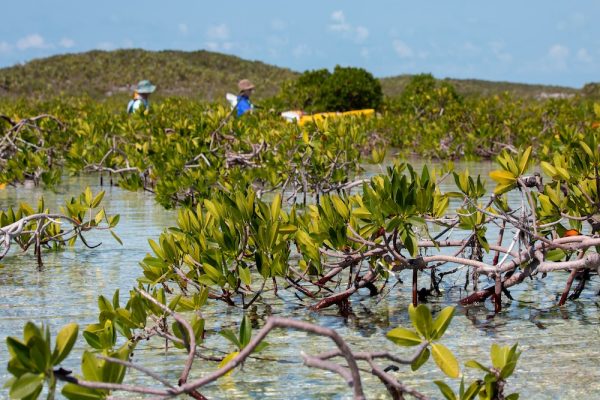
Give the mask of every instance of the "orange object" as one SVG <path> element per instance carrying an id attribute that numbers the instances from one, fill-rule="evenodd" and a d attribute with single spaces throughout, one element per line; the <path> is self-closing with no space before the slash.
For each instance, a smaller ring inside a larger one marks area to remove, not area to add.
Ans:
<path id="1" fill-rule="evenodd" d="M 580 235 L 579 231 L 575 229 L 570 229 L 564 232 L 563 237 L 576 236 Z"/>
<path id="2" fill-rule="evenodd" d="M 592 123 L 591 127 L 594 128 L 599 128 L 600 126 L 600 121 L 596 121 Z"/>

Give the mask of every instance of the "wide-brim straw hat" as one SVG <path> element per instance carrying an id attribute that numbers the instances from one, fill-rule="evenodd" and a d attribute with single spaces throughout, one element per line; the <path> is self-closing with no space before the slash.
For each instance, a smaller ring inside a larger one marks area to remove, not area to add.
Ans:
<path id="1" fill-rule="evenodd" d="M 141 94 L 149 94 L 154 92 L 156 88 L 156 86 L 152 84 L 149 80 L 143 80 L 139 82 L 137 86 L 136 91 Z"/>
<path id="2" fill-rule="evenodd" d="M 254 89 L 255 87 L 250 80 L 246 79 L 243 79 L 238 82 L 238 87 L 240 91 L 240 92 Z"/>

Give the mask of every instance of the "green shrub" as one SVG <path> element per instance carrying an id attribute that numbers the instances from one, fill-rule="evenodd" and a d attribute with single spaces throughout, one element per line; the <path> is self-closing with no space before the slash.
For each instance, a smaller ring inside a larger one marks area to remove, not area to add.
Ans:
<path id="1" fill-rule="evenodd" d="M 584 85 L 582 89 L 582 93 L 584 97 L 596 99 L 600 99 L 600 83 L 588 83 Z"/>
<path id="2" fill-rule="evenodd" d="M 342 111 L 369 108 L 378 108 L 381 104 L 383 99 L 383 95 L 380 82 L 374 78 L 372 74 L 361 68 L 345 67 L 336 66 L 332 75 L 326 80 L 322 89 L 322 100 L 327 109 L 333 111 Z"/>
<path id="3" fill-rule="evenodd" d="M 379 108 L 383 100 L 383 94 L 380 82 L 369 72 L 361 68 L 335 66 L 333 74 L 325 69 L 306 71 L 296 80 L 286 83 L 280 93 L 281 100 L 291 108 L 301 109 L 307 112 L 338 111 L 343 111 L 368 108 Z"/>

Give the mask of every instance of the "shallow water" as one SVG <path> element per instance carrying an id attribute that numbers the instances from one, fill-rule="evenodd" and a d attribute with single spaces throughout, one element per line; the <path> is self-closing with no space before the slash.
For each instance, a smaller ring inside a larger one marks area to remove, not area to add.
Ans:
<path id="1" fill-rule="evenodd" d="M 523 353 L 514 376 L 509 381 L 508 392 L 519 391 L 522 399 L 567 399 L 600 398 L 600 299 L 597 295 L 599 278 L 595 275 L 580 299 L 560 308 L 554 306 L 564 286 L 567 274 L 557 273 L 545 279 L 531 280 L 510 290 L 516 300 L 506 304 L 503 313 L 494 317 L 489 302 L 482 306 L 458 307 L 456 315 L 442 343 L 457 353 L 467 380 L 481 377 L 476 371 L 465 369 L 462 364 L 472 358 L 489 365 L 489 349 L 492 343 L 508 345 L 518 342 Z M 91 250 L 79 245 L 60 252 L 44 254 L 44 269 L 38 272 L 33 254 L 13 253 L 1 261 L 0 282 L 0 383 L 10 378 L 4 367 L 8 359 L 5 343 L 6 336 L 22 336 L 22 327 L 28 320 L 49 324 L 53 335 L 64 324 L 75 321 L 83 328 L 97 319 L 97 296 L 111 297 L 115 289 L 121 289 L 121 303 L 141 273 L 138 263 L 149 250 L 147 238 L 156 238 L 165 227 L 174 225 L 176 213 L 158 206 L 150 194 L 125 192 L 117 188 L 103 187 L 107 191 L 104 202 L 108 213 L 121 213 L 121 221 L 116 230 L 125 243 L 121 247 L 106 231 L 87 236 L 90 243 L 103 242 L 100 247 Z M 351 391 L 337 375 L 303 367 L 299 351 L 315 354 L 333 348 L 333 344 L 326 339 L 295 331 L 277 330 L 268 335 L 270 346 L 258 355 L 264 360 L 248 360 L 243 368 L 200 391 L 209 398 L 339 399 L 351 397 Z M 336 329 L 355 350 L 385 349 L 409 356 L 410 350 L 400 348 L 385 339 L 385 333 L 398 325 L 410 326 L 405 311 L 410 301 L 409 273 L 401 276 L 406 284 L 395 287 L 393 293 L 382 299 L 370 298 L 366 292 L 352 297 L 353 315 L 344 319 L 333 309 L 317 313 L 310 311 L 291 294 L 280 291 L 282 298 L 271 301 L 269 307 L 259 303 L 250 313 L 255 325 L 260 327 L 268 314 L 293 317 Z M 203 312 L 207 322 L 206 354 L 218 355 L 232 350 L 216 332 L 225 327 L 237 329 L 241 312 L 211 302 Z M 159 372 L 175 383 L 182 369 L 184 355 L 180 350 L 160 351 L 161 342 L 157 340 L 137 347 L 134 360 Z M 399 380 L 435 398 L 442 398 L 432 380 L 445 378 L 431 360 L 415 374 L 405 367 L 398 372 Z M 87 185 L 91 185 L 95 194 L 100 189 L 96 178 L 75 178 L 59 188 L 58 193 L 44 192 L 47 206 L 54 209 L 69 196 L 78 194 Z M 0 209 L 26 201 L 35 204 L 42 190 L 20 187 L 0 190 Z M 364 372 L 363 381 L 368 398 L 388 398 L 385 390 L 376 378 Z M 455 302 L 464 295 L 458 288 L 447 288 L 442 298 L 434 298 L 433 311 Z M 73 353 L 63 366 L 80 372 L 79 357 L 86 345 L 80 334 Z M 196 361 L 190 380 L 217 368 L 216 362 Z M 487 175 L 488 163 L 467 164 L 470 171 Z M 125 379 L 130 383 L 144 383 L 147 379 L 134 371 Z M 379 173 L 379 167 L 368 167 L 366 174 Z M 7 389 L 0 389 L 0 398 L 8 398 Z M 445 379 L 455 389 L 458 383 Z"/>

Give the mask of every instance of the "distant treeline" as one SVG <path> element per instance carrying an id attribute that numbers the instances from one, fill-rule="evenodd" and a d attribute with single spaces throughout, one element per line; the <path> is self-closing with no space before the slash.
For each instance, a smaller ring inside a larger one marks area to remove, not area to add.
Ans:
<path id="1" fill-rule="evenodd" d="M 73 96 L 85 95 L 98 99 L 129 96 L 139 79 L 148 79 L 158 85 L 157 97 L 182 96 L 206 101 L 222 100 L 225 92 L 236 92 L 236 84 L 240 78 L 248 78 L 257 85 L 256 99 L 265 99 L 278 94 L 283 84 L 300 76 L 299 72 L 266 64 L 258 61 L 249 61 L 233 56 L 206 51 L 149 51 L 138 49 L 109 51 L 92 51 L 84 53 L 60 55 L 31 61 L 25 64 L 0 69 L 0 97 L 16 97 L 33 96 L 37 98 L 48 98 L 62 95 Z M 461 96 L 487 96 L 508 92 L 517 97 L 530 98 L 566 97 L 577 94 L 599 95 L 598 84 L 588 84 L 582 89 L 565 87 L 473 80 L 444 79 L 443 82 L 451 84 Z M 395 97 L 400 95 L 413 76 L 408 74 L 392 77 L 380 78 L 383 94 L 388 97 Z"/>

